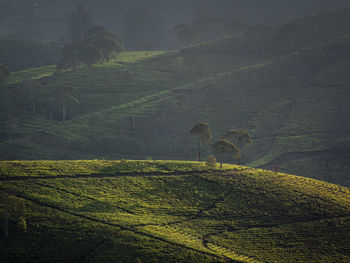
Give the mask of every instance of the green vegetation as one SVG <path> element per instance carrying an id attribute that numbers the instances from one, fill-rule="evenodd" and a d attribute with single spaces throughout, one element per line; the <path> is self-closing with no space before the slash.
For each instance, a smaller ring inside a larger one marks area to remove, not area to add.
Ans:
<path id="1" fill-rule="evenodd" d="M 94 25 L 93 19 L 91 15 L 85 8 L 83 5 L 79 4 L 75 10 L 74 9 L 70 18 L 70 23 L 68 29 L 68 31 L 69 39 L 71 43 L 75 43 L 81 41 L 85 37 L 84 33 Z"/>
<path id="2" fill-rule="evenodd" d="M 235 129 L 237 130 L 232 130 L 226 131 L 226 132 L 222 138 L 225 139 L 233 141 L 234 146 L 236 146 L 239 152 L 239 153 L 237 156 L 237 163 L 240 164 L 240 160 L 241 156 L 240 151 L 241 153 L 241 149 L 247 145 L 253 143 L 250 133 L 243 129 Z"/>
<path id="3" fill-rule="evenodd" d="M 85 32 L 85 38 L 80 41 L 64 47 L 62 51 L 62 57 L 60 61 L 57 65 L 57 69 L 66 69 L 79 66 L 82 64 L 90 65 L 109 60 L 112 54 L 120 52 L 125 50 L 123 45 L 123 41 L 122 37 L 111 32 L 101 26 L 97 26 L 90 29 Z"/>
<path id="4" fill-rule="evenodd" d="M 216 156 L 210 155 L 209 155 L 206 160 L 206 165 L 208 168 L 209 169 L 216 169 L 217 165 L 217 161 L 215 157 Z"/>
<path id="5" fill-rule="evenodd" d="M 237 160 L 237 161 L 239 165 L 240 155 L 240 149 L 235 145 L 226 139 L 220 139 L 213 144 L 212 147 L 213 152 L 218 154 L 222 156 L 223 155 L 228 155 L 232 156 L 232 158 Z M 222 161 L 220 167 L 221 168 L 222 166 Z"/>
<path id="6" fill-rule="evenodd" d="M 198 137 L 199 138 L 198 143 L 198 161 L 201 161 L 201 148 L 202 144 L 207 143 L 212 140 L 212 137 L 211 128 L 207 123 L 201 122 L 202 123 L 198 123 L 193 126 L 190 132 L 193 135 Z"/>
<path id="7" fill-rule="evenodd" d="M 14 38 L 8 38 L 0 37 L 0 62 L 6 66 L 10 72 L 28 69 L 29 68 L 38 67 L 55 64 L 59 61 L 61 45 L 55 42 L 32 40 L 26 40 Z"/>
<path id="8" fill-rule="evenodd" d="M 96 160 L 52 161 L 41 160 L 43 161 L 0 161 L 0 173 L 2 177 L 44 177 L 49 176 L 53 177 L 66 176 L 89 175 L 108 175 L 122 173 L 148 173 L 152 172 L 171 173 L 177 172 L 206 171 L 207 168 L 204 162 L 176 161 L 165 161 L 167 162 L 148 160 L 121 160 L 117 161 L 103 160 Z M 245 169 L 239 166 L 228 164 L 224 164 L 223 169 L 227 170 L 236 169 L 234 170 Z"/>
<path id="9" fill-rule="evenodd" d="M 172 161 L 113 161 L 95 160 L 91 161 L 51 161 L 1 162 L 0 192 L 24 204 L 26 213 L 12 208 L 9 218 L 9 237 L 5 239 L 1 230 L 0 262 L 26 261 L 45 262 L 79 261 L 84 262 L 136 262 L 137 258 L 144 262 L 155 260 L 159 262 L 222 262 L 231 259 L 238 262 L 345 262 L 349 260 L 350 192 L 347 188 L 311 179 L 245 167 L 224 165 L 225 171 L 207 170 L 205 163 Z M 3 200 L 0 204 L 0 217 L 4 218 L 7 204 Z M 4 220 L 0 220 L 2 230 Z"/>
<path id="10" fill-rule="evenodd" d="M 9 74 L 9 73 L 5 65 L 1 64 L 0 65 L 0 82 L 2 82 Z"/>
<path id="11" fill-rule="evenodd" d="M 242 164 L 270 169 L 276 164 L 284 171 L 349 186 L 350 182 L 347 175 L 349 169 L 350 127 L 347 117 L 350 113 L 349 102 L 349 65 L 350 39 L 348 29 L 350 8 L 308 18 L 292 21 L 271 27 L 253 27 L 244 33 L 170 52 L 123 52 L 102 63 L 57 71 L 51 66 L 11 73 L 0 87 L 0 147 L 3 160 L 54 159 L 147 159 L 179 159 L 194 160 L 197 154 L 198 144 L 189 133 L 195 122 L 204 121 L 213 128 L 213 138 L 215 142 L 228 130 L 246 129 L 254 140 L 248 147 L 240 147 Z M 76 98 L 65 105 L 57 97 L 55 92 L 61 88 L 69 90 L 68 94 Z M 36 79 L 34 88 L 25 85 L 27 77 Z M 207 156 L 212 154 L 210 147 L 202 148 L 200 154 Z M 229 156 L 222 161 L 233 162 Z"/>
<path id="12" fill-rule="evenodd" d="M 55 72 L 56 68 L 57 67 L 53 65 L 51 66 L 47 66 L 39 67 L 35 68 L 35 67 L 20 71 L 13 72 L 8 76 L 3 84 L 8 85 L 13 85 L 27 79 L 39 79 L 50 76 Z"/>

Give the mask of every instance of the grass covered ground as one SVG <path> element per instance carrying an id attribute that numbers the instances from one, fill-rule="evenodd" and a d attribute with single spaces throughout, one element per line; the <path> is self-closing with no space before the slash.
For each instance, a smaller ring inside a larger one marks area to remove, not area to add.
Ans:
<path id="1" fill-rule="evenodd" d="M 95 160 L 91 161 L 48 161 L 0 162 L 0 190 L 2 198 L 0 215 L 4 219 L 7 204 L 16 204 L 9 208 L 10 213 L 9 236 L 6 240 L 1 234 L 0 262 L 16 262 L 25 260 L 31 262 L 220 262 L 231 260 L 239 262 L 346 262 L 350 260 L 350 189 L 321 181 L 240 166 L 226 165 L 224 170 L 207 170 L 204 163 L 176 161 L 112 161 Z M 18 222 L 21 217 L 25 218 L 26 228 Z M 3 220 L 0 226 L 4 230 Z"/>

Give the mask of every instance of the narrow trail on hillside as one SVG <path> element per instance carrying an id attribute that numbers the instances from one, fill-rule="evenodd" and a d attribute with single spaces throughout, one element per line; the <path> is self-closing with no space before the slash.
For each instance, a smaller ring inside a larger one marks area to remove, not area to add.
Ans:
<path id="1" fill-rule="evenodd" d="M 188 176 L 208 173 L 208 170 L 201 171 L 187 171 L 165 172 L 122 172 L 115 174 L 87 174 L 69 175 L 47 176 L 22 176 L 4 177 L 0 174 L 0 182 L 14 181 L 37 180 L 45 180 L 68 179 L 94 179 L 107 178 L 130 177 L 147 177 L 170 176 L 184 176 L 188 175 Z M 244 169 L 235 169 L 231 170 L 217 171 L 218 172 L 236 172 L 246 170 Z"/>
<path id="2" fill-rule="evenodd" d="M 202 217 L 204 213 L 208 212 L 213 209 L 215 209 L 218 203 L 224 201 L 225 197 L 230 193 L 233 191 L 231 190 L 227 191 L 223 191 L 223 187 L 218 182 L 202 177 L 198 176 L 198 174 L 194 175 L 194 176 L 200 179 L 209 183 L 214 184 L 218 186 L 222 189 L 222 194 L 217 198 L 213 200 L 212 199 L 212 203 L 209 207 L 201 209 L 194 215 L 193 215 L 188 218 L 175 221 L 166 223 L 151 224 L 153 223 L 134 225 L 133 227 L 155 226 L 161 225 L 164 226 L 168 226 L 182 223 L 192 221 L 198 219 Z"/>
<path id="3" fill-rule="evenodd" d="M 265 168 L 270 167 L 273 163 L 277 163 L 281 165 L 288 162 L 307 158 L 314 157 L 330 155 L 337 155 L 348 154 L 350 151 L 349 147 L 344 146 L 346 147 L 334 147 L 322 150 L 311 151 L 293 152 L 289 152 L 282 154 L 277 157 L 272 161 L 262 166 L 261 168 Z"/>
<path id="4" fill-rule="evenodd" d="M 221 257 L 227 262 L 242 262 L 235 260 L 231 257 L 223 254 L 210 248 L 207 244 L 206 240 L 202 239 L 203 246 L 214 254 L 206 252 L 180 244 L 173 242 L 161 237 L 154 236 L 148 233 L 144 233 L 142 230 L 138 230 L 137 228 L 147 226 L 169 226 L 183 223 L 201 218 L 206 212 L 216 208 L 217 204 L 224 201 L 226 196 L 232 191 L 231 189 L 223 192 L 218 198 L 214 199 L 209 207 L 201 209 L 197 212 L 197 214 L 191 217 L 173 222 L 160 224 L 148 224 L 125 226 L 109 222 L 70 211 L 64 209 L 53 205 L 44 203 L 36 199 L 27 197 L 21 194 L 15 194 L 19 197 L 45 207 L 49 208 L 87 220 L 119 228 L 118 232 L 123 231 L 129 231 L 144 236 L 162 241 L 174 245 L 202 253 L 220 258 Z M 63 189 L 46 184 L 41 182 L 41 180 L 33 180 L 34 183 L 40 186 L 46 187 L 57 190 L 82 198 L 94 201 L 99 201 L 99 200 Z M 108 241 L 108 238 L 104 238 L 97 243 L 84 254 L 81 257 L 79 261 L 81 263 L 85 262 L 89 256 L 93 254 L 98 248 Z M 217 182 L 200 176 L 198 172 L 190 172 L 185 175 L 193 175 L 211 184 L 215 184 L 224 190 L 223 186 Z M 227 251 L 226 254 L 233 253 L 244 257 L 246 256 L 231 251 L 227 248 L 221 247 L 221 250 Z M 113 206 L 124 211 L 128 212 L 125 208 Z M 164 174 L 161 175 L 169 175 L 168 173 Z M 219 253 L 221 256 L 216 255 Z M 221 246 L 215 245 L 217 247 Z M 143 174 L 138 176 L 145 175 Z"/>
<path id="5" fill-rule="evenodd" d="M 272 137 L 272 138 L 271 142 L 267 148 L 257 159 L 263 158 L 263 156 L 267 155 L 272 148 L 275 143 L 277 136 L 280 131 L 284 126 L 287 122 L 292 112 L 299 101 L 305 90 L 307 88 L 306 85 L 303 85 L 299 90 L 295 97 L 289 104 L 289 106 L 285 115 L 281 121 L 279 128 Z"/>
<path id="6" fill-rule="evenodd" d="M 57 190 L 76 196 L 80 198 L 87 199 L 93 201 L 102 203 L 106 205 L 107 206 L 113 207 L 117 209 L 133 215 L 135 214 L 133 211 L 126 209 L 122 207 L 106 203 L 97 199 L 84 195 L 69 191 L 65 189 L 59 188 L 61 187 L 56 187 L 46 184 L 36 181 L 33 182 L 33 183 L 38 185 L 52 189 Z"/>
<path id="7" fill-rule="evenodd" d="M 190 217 L 185 219 L 167 223 L 160 223 L 156 224 L 148 223 L 150 224 L 133 225 L 129 227 L 131 231 L 131 229 L 135 230 L 139 227 L 152 226 L 169 226 L 179 224 L 186 222 L 195 220 L 200 218 L 207 212 L 211 210 L 216 208 L 218 203 L 224 201 L 227 195 L 233 191 L 229 190 L 222 193 L 218 198 L 214 199 L 209 207 L 205 208 L 199 210 L 196 215 Z M 34 181 L 35 184 L 50 188 L 64 192 L 81 198 L 85 198 L 89 200 L 97 201 L 99 200 L 89 197 L 68 191 L 64 189 L 41 183 L 42 182 Z M 82 263 L 102 245 L 107 242 L 108 238 L 105 238 L 92 247 L 86 254 L 82 256 L 79 262 Z M 223 191 L 223 187 L 218 182 L 205 178 L 199 176 L 195 176 L 198 178 L 209 183 L 219 186 Z M 219 252 L 214 250 L 208 246 L 208 242 L 204 236 L 202 242 L 203 246 L 214 253 L 218 253 Z M 214 246 L 219 247 L 227 253 L 234 253 L 241 256 L 248 257 L 246 256 L 229 250 L 228 248 L 216 245 Z M 223 255 L 226 262 L 240 262 L 238 261 L 233 261 L 232 257 L 230 257 Z M 112 206 L 127 212 L 129 212 L 123 208 Z"/>
<path id="8" fill-rule="evenodd" d="M 247 260 L 250 262 L 262 263 L 258 260 L 243 254 L 239 252 L 233 251 L 230 249 L 226 247 L 217 245 L 210 242 L 208 240 L 211 235 L 211 233 L 207 234 L 205 234 L 202 238 L 202 245 L 209 250 L 215 253 L 219 253 L 223 255 L 225 258 L 227 262 L 232 262 L 234 258 L 238 256 Z M 221 189 L 222 193 L 220 197 L 214 200 L 213 201 L 212 205 L 206 209 L 204 209 L 200 210 L 196 216 L 192 219 L 190 220 L 195 220 L 201 218 L 205 213 L 210 211 L 216 208 L 220 202 L 224 202 L 227 197 L 232 193 L 234 192 L 234 189 L 230 187 L 228 190 L 225 190 L 225 187 L 219 183 L 215 181 L 203 177 L 197 176 L 199 178 L 209 183 L 212 183 L 218 185 Z M 229 227 L 225 227 L 220 233 L 221 233 L 225 232 L 228 228 Z M 218 250 L 213 249 L 213 246 L 211 246 L 211 244 L 218 248 Z M 224 251 L 226 252 L 221 252 Z"/>
<path id="9" fill-rule="evenodd" d="M 140 231 L 133 229 L 133 226 L 129 227 L 126 227 L 118 224 L 107 222 L 106 221 L 94 218 L 77 213 L 63 209 L 63 208 L 59 207 L 49 204 L 44 203 L 33 198 L 28 197 L 18 193 L 14 194 L 11 195 L 13 195 L 23 199 L 34 203 L 40 206 L 48 208 L 77 217 L 97 223 L 119 228 L 117 232 L 126 231 L 133 232 L 133 233 L 153 239 L 172 245 L 180 247 L 194 251 L 200 253 L 214 257 L 218 258 L 222 258 L 222 257 L 215 254 L 199 250 L 179 243 L 173 242 L 161 237 L 155 236 L 151 234 Z"/>
<path id="10" fill-rule="evenodd" d="M 230 191 L 222 192 L 222 193 L 219 197 L 213 200 L 212 199 L 212 203 L 209 207 L 201 209 L 194 215 L 188 218 L 172 222 L 166 223 L 161 223 L 153 224 L 151 223 L 135 225 L 131 226 L 132 228 L 141 227 L 147 226 L 170 225 L 178 224 L 194 220 L 201 218 L 205 213 L 211 211 L 209 210 L 215 209 L 217 205 L 219 202 L 223 202 L 225 198 L 228 194 L 232 192 L 232 190 L 228 190 Z M 131 214 L 135 215 L 135 213 L 134 212 L 122 207 L 103 202 L 97 199 L 78 193 L 70 191 L 67 190 L 60 187 L 54 186 L 52 186 L 48 184 L 42 183 L 42 180 L 33 180 L 32 183 L 45 187 L 67 193 L 77 197 L 93 201 L 105 203 L 108 206 L 113 207 L 128 213 Z M 200 176 L 196 173 L 194 176 L 208 183 L 218 185 L 223 191 L 223 187 L 217 182 Z"/>
<path id="11" fill-rule="evenodd" d="M 104 238 L 98 242 L 92 247 L 83 255 L 81 257 L 79 261 L 78 262 L 78 263 L 82 263 L 86 262 L 86 261 L 90 255 L 91 256 L 96 250 L 97 252 L 97 249 L 106 243 L 107 243 L 108 239 L 109 238 Z"/>

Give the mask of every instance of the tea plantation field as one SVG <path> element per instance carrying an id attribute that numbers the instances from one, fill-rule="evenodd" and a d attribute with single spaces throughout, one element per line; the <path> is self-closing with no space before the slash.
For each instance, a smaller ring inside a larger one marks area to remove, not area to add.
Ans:
<path id="1" fill-rule="evenodd" d="M 205 163 L 176 161 L 116 161 L 94 160 L 86 161 L 0 161 L 0 215 L 1 219 L 0 262 L 350 262 L 350 192 L 348 188 L 312 179 L 241 166 L 224 165 L 222 170 L 207 170 Z M 8 217 L 8 237 L 5 236 L 7 213 Z"/>

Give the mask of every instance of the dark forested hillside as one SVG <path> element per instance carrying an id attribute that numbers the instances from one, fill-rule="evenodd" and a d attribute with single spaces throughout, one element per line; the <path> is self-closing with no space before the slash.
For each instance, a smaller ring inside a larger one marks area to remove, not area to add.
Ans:
<path id="1" fill-rule="evenodd" d="M 4 64 L 11 71 L 16 71 L 36 67 L 55 64 L 59 61 L 60 55 L 61 45 L 57 43 L 48 41 L 30 40 L 21 39 L 15 38 L 8 38 L 0 37 L 0 63 Z"/>

